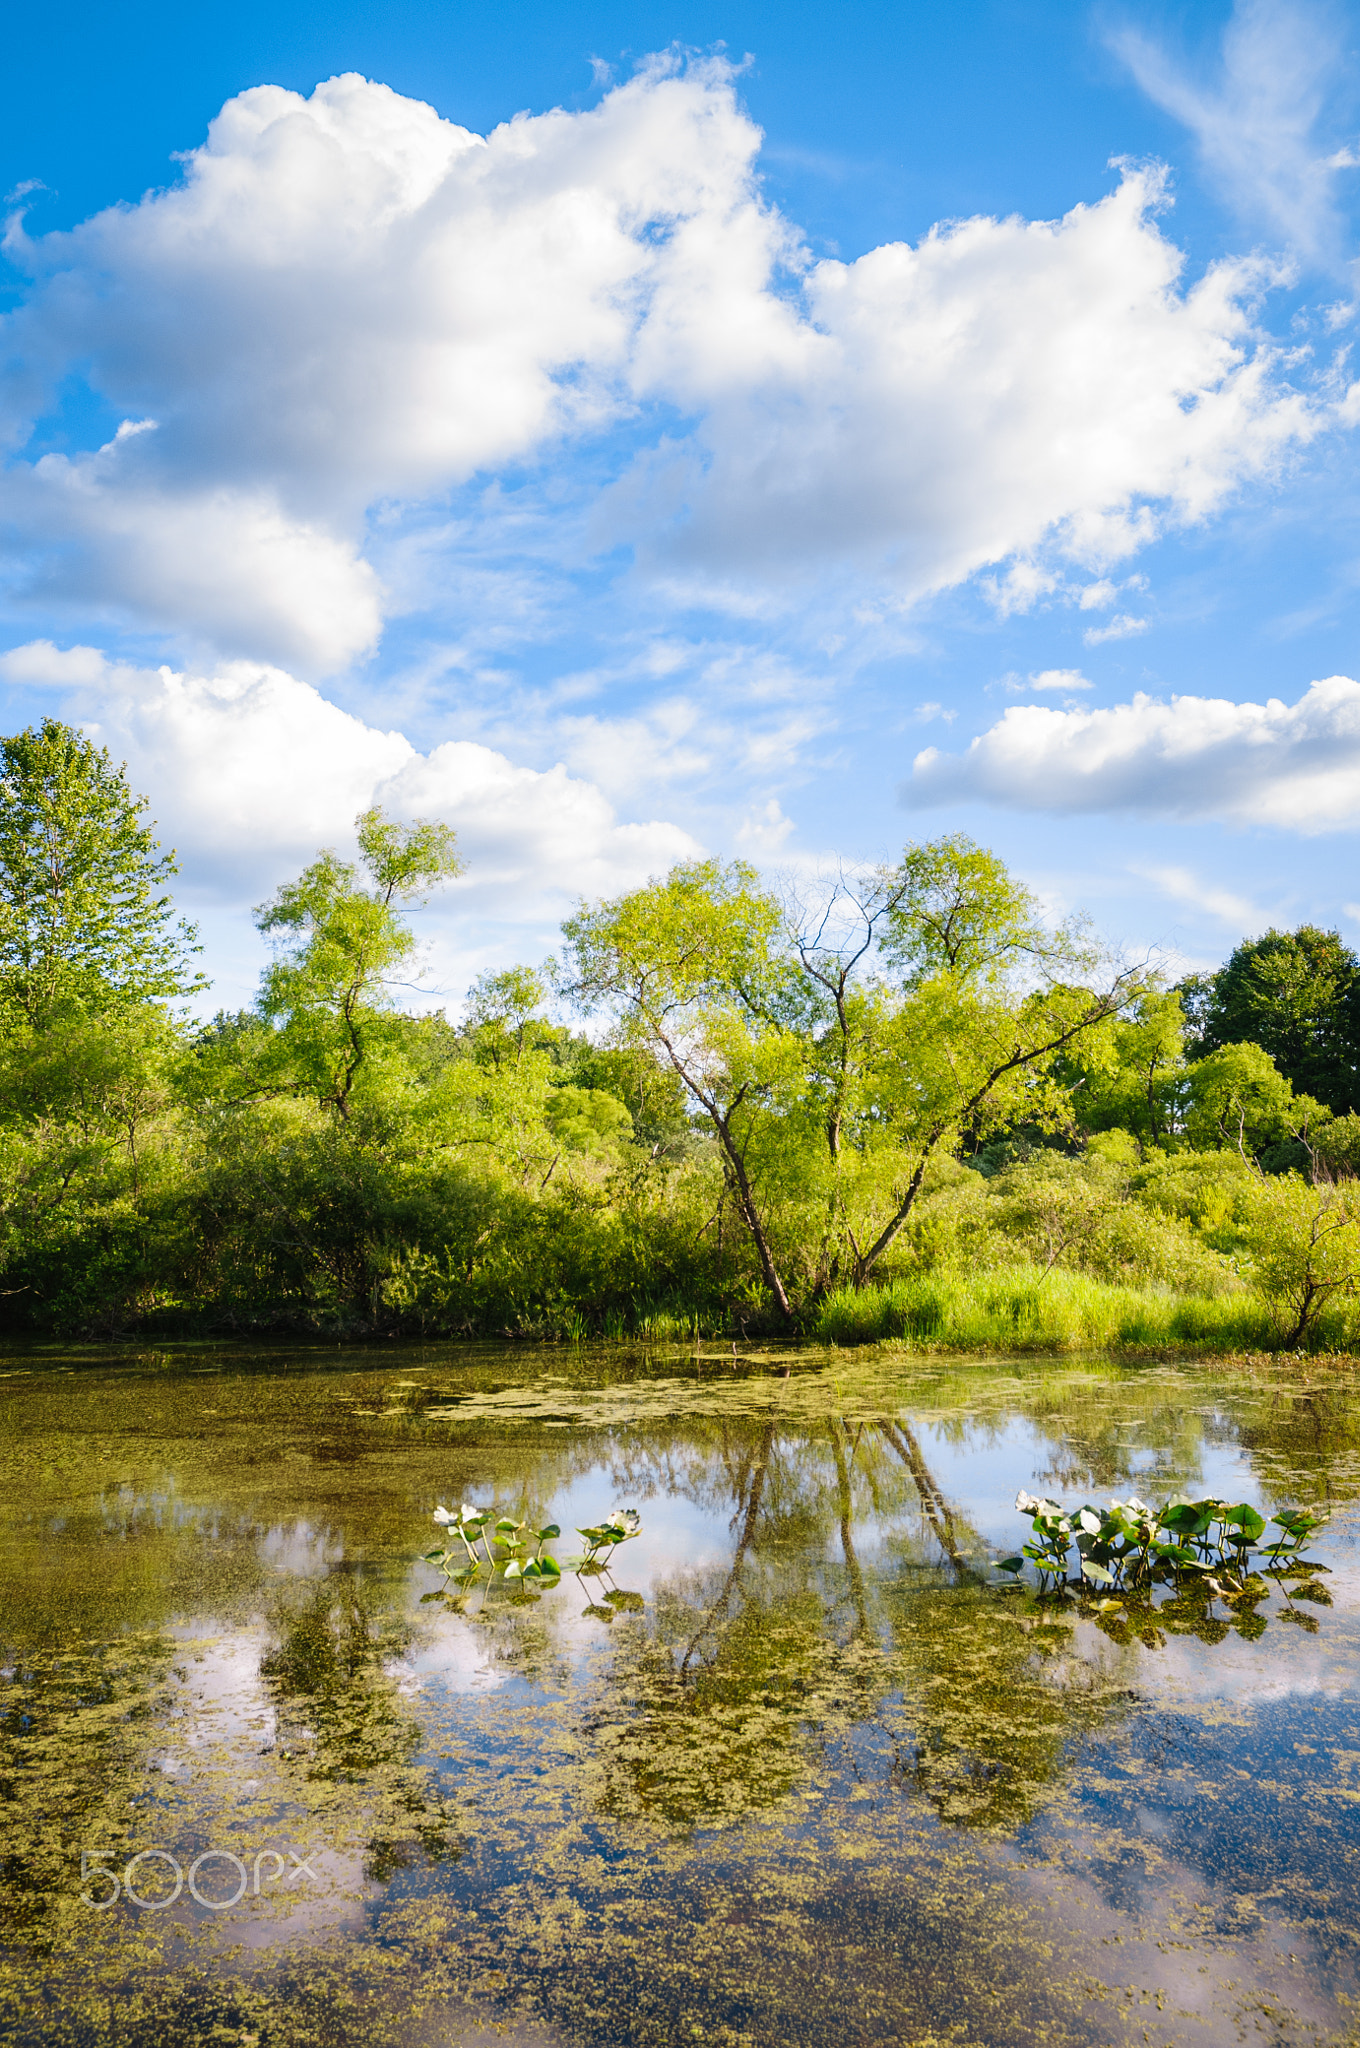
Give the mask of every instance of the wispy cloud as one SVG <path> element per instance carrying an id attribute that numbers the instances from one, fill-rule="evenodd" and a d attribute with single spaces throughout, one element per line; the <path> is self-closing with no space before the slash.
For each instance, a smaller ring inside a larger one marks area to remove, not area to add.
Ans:
<path id="1" fill-rule="evenodd" d="M 1195 66 L 1135 25 L 1120 25 L 1107 38 L 1145 92 L 1193 133 L 1205 170 L 1237 213 L 1308 264 L 1334 268 L 1349 253 L 1337 184 L 1360 160 L 1337 129 L 1347 109 L 1338 105 L 1338 83 L 1348 77 L 1341 16 L 1323 0 L 1238 0 L 1222 36 L 1217 76 L 1196 75 Z"/>
<path id="2" fill-rule="evenodd" d="M 1035 695 L 1061 697 L 1065 703 L 1076 704 L 1095 687 L 1079 670 L 1052 668 L 1024 675 L 1012 670 L 987 686 L 987 694 L 1003 693 L 1010 696 Z"/>
<path id="3" fill-rule="evenodd" d="M 1250 899 L 1208 883 L 1184 866 L 1141 864 L 1132 864 L 1128 872 L 1153 884 L 1161 895 L 1172 901 L 1207 914 L 1240 931 L 1259 930 L 1264 920 Z"/>
<path id="4" fill-rule="evenodd" d="M 1128 614 L 1115 614 L 1104 626 L 1088 628 L 1083 634 L 1083 642 L 1088 646 L 1096 646 L 1109 641 L 1137 636 L 1146 631 L 1149 623 L 1147 619 Z"/>

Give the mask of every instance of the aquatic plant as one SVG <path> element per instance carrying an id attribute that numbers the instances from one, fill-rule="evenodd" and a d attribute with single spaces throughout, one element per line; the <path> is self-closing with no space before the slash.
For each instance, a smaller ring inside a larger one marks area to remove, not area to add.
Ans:
<path id="1" fill-rule="evenodd" d="M 509 1516 L 496 1517 L 494 1510 L 479 1510 L 463 1502 L 456 1511 L 438 1505 L 431 1519 L 458 1539 L 462 1553 L 450 1544 L 424 1553 L 424 1561 L 438 1563 L 446 1578 L 462 1587 L 478 1577 L 485 1563 L 492 1578 L 499 1569 L 506 1581 L 550 1586 L 560 1583 L 564 1566 L 543 1546 L 561 1535 L 560 1525 L 552 1522 L 536 1529 Z M 587 1545 L 582 1555 L 565 1560 L 565 1567 L 579 1575 L 609 1572 L 608 1560 L 616 1546 L 641 1531 L 641 1517 L 634 1508 L 615 1508 L 602 1523 L 576 1529 Z"/>
<path id="2" fill-rule="evenodd" d="M 568 1568 L 580 1574 L 609 1572 L 609 1560 L 615 1547 L 639 1533 L 642 1519 L 635 1509 L 616 1509 L 606 1521 L 598 1525 L 577 1528 L 577 1532 L 586 1539 L 587 1548 L 581 1557 L 567 1560 Z"/>
<path id="3" fill-rule="evenodd" d="M 1135 1496 L 1100 1509 L 1087 1504 L 1073 1510 L 1022 1490 L 1017 1496 L 1016 1508 L 1031 1516 L 1032 1538 L 1019 1553 L 993 1563 L 1018 1581 L 1027 1561 L 1034 1566 L 1045 1589 L 1082 1585 L 1122 1592 L 1146 1591 L 1156 1584 L 1199 1578 L 1213 1591 L 1242 1592 L 1249 1573 L 1257 1569 L 1282 1577 L 1293 1571 L 1314 1572 L 1319 1568 L 1301 1555 L 1310 1536 L 1328 1517 L 1307 1509 L 1286 1509 L 1269 1519 L 1283 1533 L 1270 1543 L 1261 1543 L 1268 1527 L 1266 1518 L 1249 1503 L 1179 1496 L 1156 1510 Z M 1252 1553 L 1267 1562 L 1256 1566 Z"/>

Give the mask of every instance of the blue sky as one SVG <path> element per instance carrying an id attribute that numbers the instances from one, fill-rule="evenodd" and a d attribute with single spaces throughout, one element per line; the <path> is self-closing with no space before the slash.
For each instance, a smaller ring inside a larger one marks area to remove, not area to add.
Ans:
<path id="1" fill-rule="evenodd" d="M 1316 919 L 1360 940 L 1354 828 L 1360 791 L 1360 506 L 1354 476 L 1360 35 L 1356 10 L 1318 4 L 859 6 L 499 6 L 44 10 L 13 29 L 0 96 L 0 177 L 14 213 L 0 303 L 0 669 L 10 730 L 49 709 L 88 724 L 127 762 L 179 857 L 222 1001 L 245 1000 L 262 957 L 248 911 L 370 800 L 459 826 L 468 873 L 425 917 L 433 997 L 453 1003 L 481 968 L 544 953 L 574 898 L 616 892 L 696 850 L 741 854 L 788 878 L 958 827 L 994 846 L 1058 909 L 1086 908 L 1113 942 L 1211 966 L 1247 931 Z"/>

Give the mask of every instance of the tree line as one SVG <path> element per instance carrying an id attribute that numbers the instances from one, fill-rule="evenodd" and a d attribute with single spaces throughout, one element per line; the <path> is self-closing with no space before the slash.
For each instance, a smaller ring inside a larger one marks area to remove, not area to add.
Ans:
<path id="1" fill-rule="evenodd" d="M 1257 1293 L 1275 1303 L 1285 1340 L 1314 1337 L 1355 1290 L 1353 1178 L 1360 1165 L 1360 963 L 1335 933 L 1305 927 L 1243 943 L 1219 972 L 1169 985 L 1150 965 L 1113 959 L 1080 918 L 1054 923 L 996 857 L 959 833 L 907 847 L 899 861 L 777 893 L 743 862 L 699 861 L 567 918 L 557 959 L 479 978 L 459 1018 L 409 1007 L 416 948 L 410 913 L 462 866 L 450 826 L 363 813 L 352 861 L 326 849 L 255 913 L 273 952 L 250 1007 L 199 1022 L 198 938 L 172 900 L 174 869 L 124 771 L 84 734 L 51 719 L 0 743 L 0 1318 L 15 1335 L 171 1331 L 613 1335 L 692 1328 L 827 1333 L 864 1301 L 933 1273 L 1067 1273 L 1206 1299 Z"/>

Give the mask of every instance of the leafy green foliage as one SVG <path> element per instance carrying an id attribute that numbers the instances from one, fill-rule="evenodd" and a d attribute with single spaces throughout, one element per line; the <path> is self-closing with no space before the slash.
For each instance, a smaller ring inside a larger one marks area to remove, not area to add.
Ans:
<path id="1" fill-rule="evenodd" d="M 1187 991 L 1196 1038 L 1194 1052 L 1201 1056 L 1244 1041 L 1261 1047 L 1295 1091 L 1315 1097 L 1337 1114 L 1360 1110 L 1360 962 L 1336 932 L 1303 925 L 1290 934 L 1271 929 L 1260 938 L 1242 942 L 1217 974 L 1197 980 Z"/>
<path id="2" fill-rule="evenodd" d="M 366 1062 L 381 1060 L 393 1036 L 384 1014 L 393 1007 L 390 988 L 416 948 L 414 937 L 398 910 L 459 871 L 452 830 L 439 823 L 401 824 L 388 820 L 376 806 L 359 817 L 357 830 L 367 886 L 354 866 L 327 851 L 256 913 L 260 931 L 279 938 L 280 954 L 265 974 L 258 1006 L 262 1020 L 276 1029 L 263 1064 L 263 1084 L 310 1096 L 345 1120 L 350 1116 L 355 1088 Z"/>
<path id="3" fill-rule="evenodd" d="M 646 1050 L 678 1076 L 713 1135 L 728 1195 L 779 1315 L 789 1325 L 845 1273 L 862 1287 L 901 1240 L 935 1158 L 1022 1118 L 1041 1127 L 1070 1120 L 1070 1101 L 1055 1068 L 1059 1057 L 1104 1035 L 1139 985 L 1125 973 L 1089 986 L 1099 958 L 1078 928 L 1047 931 L 1036 920 L 1033 901 L 991 854 L 958 836 L 907 850 L 901 865 L 857 882 L 843 878 L 812 909 L 777 904 L 747 868 L 706 863 L 676 868 L 668 879 L 569 919 L 566 986 L 580 1003 L 608 1010 L 620 1041 Z"/>
<path id="4" fill-rule="evenodd" d="M 1054 936 L 1043 926 L 1034 894 L 1015 880 L 993 854 L 960 833 L 934 842 L 908 847 L 898 868 L 880 870 L 879 887 L 883 903 L 884 953 L 908 985 L 921 985 L 942 972 L 970 981 L 994 979 L 1010 971 L 1019 959 L 1045 960 L 1055 954 L 1065 962 L 1077 930 L 1071 928 Z"/>
<path id="5" fill-rule="evenodd" d="M 1281 1578 L 1290 1572 L 1319 1570 L 1301 1555 L 1308 1538 L 1328 1519 L 1325 1513 L 1299 1509 L 1284 1510 L 1271 1521 L 1282 1532 L 1276 1540 L 1262 1545 L 1267 1519 L 1248 1503 L 1179 1497 L 1154 1510 L 1135 1495 L 1101 1509 L 1087 1504 L 1073 1510 L 1022 1491 L 1017 1497 L 1016 1508 L 1032 1517 L 1032 1535 L 1019 1555 L 996 1561 L 996 1567 L 1016 1579 L 1028 1561 L 1044 1586 L 1064 1591 L 1074 1584 L 1115 1592 L 1144 1592 L 1158 1583 L 1174 1584 L 1187 1577 L 1198 1578 L 1222 1598 L 1233 1599 L 1249 1593 L 1254 1550 L 1269 1562 L 1260 1568 Z"/>
<path id="6" fill-rule="evenodd" d="M 1244 1041 L 1223 1046 L 1193 1066 L 1187 1074 L 1185 1128 L 1189 1144 L 1199 1150 L 1236 1145 L 1245 1154 L 1257 1154 L 1264 1146 L 1287 1135 L 1295 1120 L 1307 1114 L 1307 1105 L 1297 1103 L 1288 1080 L 1280 1073 L 1263 1047 Z"/>
<path id="7" fill-rule="evenodd" d="M 184 995 L 204 985 L 186 965 L 198 941 L 192 927 L 176 920 L 167 886 L 176 869 L 173 854 L 162 854 L 144 817 L 145 800 L 134 796 L 108 754 L 75 729 L 50 719 L 0 743 L 0 1011 L 10 1027 L 33 1024 L 62 1003 L 101 1013 Z"/>
<path id="8" fill-rule="evenodd" d="M 1256 1285 L 1284 1320 L 1284 1346 L 1291 1349 L 1303 1342 L 1331 1301 L 1354 1295 L 1360 1284 L 1360 1204 L 1352 1184 L 1313 1186 L 1292 1174 L 1254 1189 L 1247 1239 Z"/>
<path id="9" fill-rule="evenodd" d="M 1078 1051 L 1071 1062 L 1073 1102 L 1083 1131 L 1091 1134 L 1123 1129 L 1144 1149 L 1164 1145 L 1180 1125 L 1186 1081 L 1185 1016 L 1176 993 L 1151 988 L 1138 996 L 1113 1026 L 1110 1038 L 1110 1059 L 1088 1064 Z"/>
<path id="10" fill-rule="evenodd" d="M 458 1542 L 457 1550 L 448 1543 L 424 1554 L 424 1561 L 438 1564 L 445 1577 L 462 1595 L 480 1578 L 484 1566 L 491 1581 L 499 1571 L 505 1583 L 515 1585 L 522 1593 L 559 1585 L 564 1567 L 543 1545 L 561 1535 L 560 1525 L 552 1522 L 536 1529 L 507 1515 L 497 1517 L 494 1510 L 479 1510 L 463 1501 L 456 1511 L 436 1506 L 432 1519 Z M 578 1577 L 608 1575 L 613 1549 L 641 1532 L 641 1518 L 634 1508 L 616 1508 L 601 1524 L 577 1530 L 586 1540 L 585 1553 L 565 1560 L 565 1568 Z"/>
<path id="11" fill-rule="evenodd" d="M 779 899 L 744 865 L 701 861 L 567 920 L 563 966 L 513 967 L 478 978 L 460 1021 L 406 1007 L 421 968 L 409 911 L 460 870 L 451 828 L 367 811 L 356 822 L 357 858 L 324 851 L 257 913 L 276 949 L 252 1007 L 191 1031 L 163 1002 L 188 986 L 159 853 L 122 778 L 88 741 L 52 723 L 8 742 L 0 837 L 0 1077 L 0 1311 L 13 1329 L 102 1332 L 145 1327 L 567 1336 L 821 1330 L 841 1341 L 906 1334 L 922 1341 L 1149 1342 L 1252 1331 L 1295 1343 L 1335 1342 L 1349 1327 L 1353 1288 L 1347 1200 L 1303 1191 L 1356 1170 L 1360 1122 L 1297 1092 L 1261 1044 L 1235 1042 L 1188 1059 L 1181 1002 L 1145 974 L 1111 970 L 1080 923 L 1046 926 L 1031 895 L 994 855 L 959 834 L 906 848 L 897 865 L 838 877 L 808 902 Z M 551 1011 L 564 995 L 605 1023 L 591 1035 Z"/>

